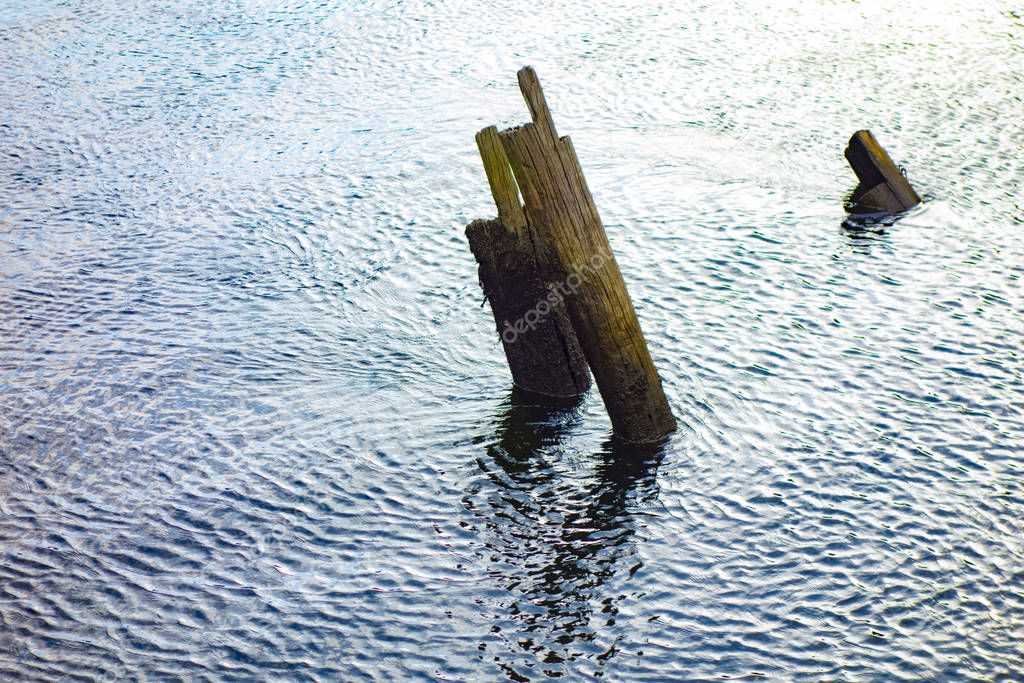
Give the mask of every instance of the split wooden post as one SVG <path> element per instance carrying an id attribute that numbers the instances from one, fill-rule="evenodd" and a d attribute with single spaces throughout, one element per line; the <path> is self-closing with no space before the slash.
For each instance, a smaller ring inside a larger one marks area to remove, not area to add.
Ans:
<path id="1" fill-rule="evenodd" d="M 909 209 L 921 203 L 921 198 L 870 131 L 862 130 L 855 133 L 851 138 L 844 154 L 859 180 L 859 184 L 850 198 L 848 209 L 854 213 L 898 213 Z"/>
<path id="2" fill-rule="evenodd" d="M 530 66 L 518 72 L 520 86 L 534 122 L 499 133 L 524 201 L 527 217 L 544 248 L 538 254 L 549 262 L 545 266 L 558 276 L 556 288 L 565 298 L 572 324 L 599 388 L 616 435 L 630 442 L 654 442 L 675 430 L 676 425 L 619 268 L 569 137 L 558 138 L 536 74 Z"/>
<path id="3" fill-rule="evenodd" d="M 530 392 L 556 397 L 578 396 L 591 386 L 588 367 L 561 297 L 552 295 L 541 260 L 536 252 L 535 239 L 518 196 L 518 190 L 496 128 L 492 126 L 479 132 L 475 137 L 499 216 L 496 220 L 475 220 L 466 229 L 467 240 L 478 263 L 479 280 L 490 305 L 515 385 Z"/>
<path id="4" fill-rule="evenodd" d="M 527 230 L 527 219 L 519 200 L 518 189 L 505 152 L 495 126 L 490 126 L 478 132 L 476 136 L 477 145 L 500 220 L 510 232 L 518 235 Z"/>

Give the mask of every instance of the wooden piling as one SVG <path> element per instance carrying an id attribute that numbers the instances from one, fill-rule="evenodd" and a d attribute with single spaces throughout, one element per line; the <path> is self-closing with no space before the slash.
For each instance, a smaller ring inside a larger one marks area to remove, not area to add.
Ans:
<path id="1" fill-rule="evenodd" d="M 898 213 L 909 209 L 921 203 L 922 199 L 869 130 L 862 130 L 855 133 L 851 138 L 844 154 L 860 182 L 848 201 L 848 209 L 853 213 Z"/>
<path id="2" fill-rule="evenodd" d="M 572 325 L 599 388 L 616 435 L 630 442 L 654 442 L 675 430 L 676 424 L 646 343 L 632 303 L 569 137 L 558 137 L 536 73 L 528 66 L 519 72 L 519 84 L 534 122 L 500 132 L 500 138 L 525 202 L 525 215 L 544 247 L 538 251 L 544 267 L 559 278 L 556 288 L 564 295 Z"/>
<path id="3" fill-rule="evenodd" d="M 528 391 L 552 397 L 568 397 L 583 394 L 591 386 L 588 367 L 567 313 L 563 297 L 549 290 L 542 259 L 537 255 L 535 236 L 520 202 L 517 187 L 496 128 L 490 127 L 478 132 L 476 140 L 499 216 L 496 220 L 476 220 L 466 227 L 467 240 L 478 263 L 479 280 L 491 307 L 515 386 Z"/>

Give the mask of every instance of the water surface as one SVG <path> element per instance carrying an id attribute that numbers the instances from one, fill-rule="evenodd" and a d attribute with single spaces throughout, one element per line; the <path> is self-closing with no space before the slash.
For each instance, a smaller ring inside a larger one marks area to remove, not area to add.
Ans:
<path id="1" fill-rule="evenodd" d="M 1024 672 L 1024 367 L 1022 361 L 1024 19 L 1018 6 L 999 1 L 939 9 L 931 2 L 780 2 L 768 6 L 579 1 L 526 9 L 519 3 L 208 0 L 181 4 L 0 0 L 0 678 L 16 680 L 541 680 L 550 676 L 620 680 L 1017 680 Z M 525 121 L 514 72 L 527 62 L 538 68 L 560 131 L 572 135 L 681 427 L 664 447 L 637 452 L 615 444 L 596 393 L 574 406 L 544 406 L 514 392 L 462 231 L 470 219 L 494 215 L 472 137 L 482 126 Z M 841 153 L 852 131 L 870 127 L 928 199 L 927 207 L 889 226 L 845 230 L 840 199 L 855 181 Z"/>

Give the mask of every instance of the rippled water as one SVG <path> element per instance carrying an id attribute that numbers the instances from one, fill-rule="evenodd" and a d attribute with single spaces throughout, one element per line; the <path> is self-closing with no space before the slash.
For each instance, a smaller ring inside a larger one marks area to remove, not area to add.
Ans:
<path id="1" fill-rule="evenodd" d="M 942 8 L 930 2 L 789 2 L 766 6 L 582 1 L 528 9 L 521 4 L 220 0 L 178 4 L 0 0 L 0 679 L 540 680 L 548 676 L 618 680 L 1018 680 L 1024 673 L 1024 364 L 1022 360 L 1024 15 L 1011 1 Z M 480 127 L 526 120 L 514 73 L 526 62 L 537 66 L 561 131 L 573 136 L 682 429 L 662 448 L 637 453 L 614 444 L 597 394 L 574 406 L 542 406 L 514 393 L 462 232 L 470 219 L 494 215 L 472 137 Z M 889 226 L 845 230 L 840 200 L 855 180 L 841 153 L 850 133 L 870 127 L 929 199 L 927 207 Z"/>

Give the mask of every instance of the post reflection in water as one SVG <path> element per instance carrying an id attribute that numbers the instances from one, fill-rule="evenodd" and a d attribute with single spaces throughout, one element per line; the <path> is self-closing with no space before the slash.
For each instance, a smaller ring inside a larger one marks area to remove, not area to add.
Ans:
<path id="1" fill-rule="evenodd" d="M 860 256 L 869 256 L 872 252 L 872 247 L 886 242 L 889 236 L 888 232 L 884 229 L 859 226 L 844 224 L 845 244 L 849 251 Z"/>
<path id="2" fill-rule="evenodd" d="M 494 420 L 494 430 L 477 462 L 482 474 L 463 502 L 478 520 L 477 526 L 497 589 L 485 609 L 493 610 L 492 635 L 505 643 L 493 660 L 511 680 L 530 680 L 537 676 L 558 676 L 573 661 L 572 672 L 581 673 L 582 662 L 589 662 L 595 676 L 616 652 L 621 633 L 615 627 L 620 601 L 632 592 L 629 580 L 642 565 L 636 549 L 636 512 L 657 497 L 656 472 L 664 451 L 664 444 L 639 446 L 609 439 L 595 455 L 573 452 L 564 442 L 578 422 L 578 402 L 555 403 L 514 391 Z M 487 643 L 480 644 L 487 657 Z M 543 671 L 533 668 L 540 661 Z"/>

